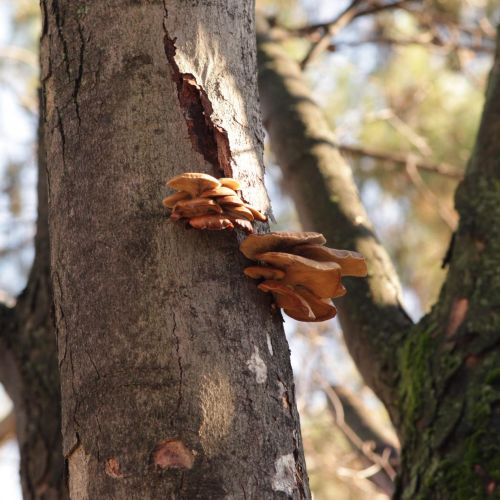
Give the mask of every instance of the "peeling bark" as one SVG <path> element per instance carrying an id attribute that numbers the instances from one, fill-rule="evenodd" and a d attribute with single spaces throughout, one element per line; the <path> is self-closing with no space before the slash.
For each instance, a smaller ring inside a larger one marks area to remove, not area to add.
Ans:
<path id="1" fill-rule="evenodd" d="M 195 150 L 202 154 L 205 160 L 215 167 L 214 174 L 229 177 L 233 176 L 231 164 L 232 159 L 227 132 L 211 120 L 213 109 L 205 90 L 197 84 L 195 76 L 189 73 L 180 73 L 179 68 L 175 60 L 175 54 L 176 50 L 174 42 L 165 30 L 165 53 L 172 70 L 172 79 L 176 85 L 179 101 L 188 130 L 189 137 Z"/>
<path id="2" fill-rule="evenodd" d="M 234 176 L 242 181 L 245 196 L 261 209 L 268 204 L 262 180 L 262 134 L 257 101 L 253 4 L 250 0 L 225 2 L 124 1 L 78 3 L 68 0 L 43 0 L 46 21 L 41 48 L 49 186 L 52 276 L 62 390 L 62 432 L 72 498 L 285 498 L 310 498 L 304 463 L 288 348 L 279 317 L 270 315 L 270 302 L 243 276 L 244 260 L 238 250 L 238 233 L 190 231 L 168 222 L 161 204 L 164 180 L 187 170 Z M 266 368 L 266 381 L 255 377 L 255 351 Z M 284 410 L 279 397 L 283 385 L 287 388 L 289 408 Z M 279 457 L 292 457 L 283 468 Z"/>

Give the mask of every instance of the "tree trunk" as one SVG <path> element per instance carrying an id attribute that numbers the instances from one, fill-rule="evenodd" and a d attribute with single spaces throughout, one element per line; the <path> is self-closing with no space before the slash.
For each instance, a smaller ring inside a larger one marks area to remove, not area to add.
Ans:
<path id="1" fill-rule="evenodd" d="M 38 151 L 38 217 L 35 241 L 35 257 L 26 288 L 18 298 L 14 308 L 2 307 L 0 346 L 0 378 L 13 402 L 16 420 L 16 431 L 20 452 L 20 474 L 23 497 L 27 499 L 62 500 L 68 498 L 68 493 L 62 449 L 62 438 L 60 430 L 60 397 L 55 330 L 53 322 L 49 264 L 49 242 L 47 216 L 47 194 L 44 146 L 40 129 Z M 41 116 L 40 124 L 44 123 Z"/>
<path id="2" fill-rule="evenodd" d="M 397 280 L 386 255 L 377 242 L 367 216 L 358 199 L 348 166 L 339 154 L 325 120 L 296 64 L 273 38 L 264 21 L 259 43 L 259 78 L 264 118 L 278 162 L 283 170 L 302 219 L 308 222 L 308 228 L 324 232 L 330 242 L 361 251 L 368 258 L 369 280 L 352 285 L 349 295 L 339 302 L 339 312 L 347 344 L 360 371 L 388 408 L 402 444 L 402 465 L 395 496 L 402 499 L 467 499 L 498 498 L 500 490 L 500 288 L 500 141 L 500 36 L 477 141 L 463 181 L 457 191 L 456 203 L 461 219 L 452 250 L 449 273 L 438 302 L 429 315 L 413 327 L 399 305 L 397 298 Z"/>
<path id="3" fill-rule="evenodd" d="M 405 414 L 400 430 L 403 446 L 402 472 L 396 497 L 405 499 L 436 498 L 465 499 L 499 498 L 500 492 L 500 202 L 500 29 L 496 57 L 490 76 L 481 123 L 474 150 L 467 167 L 465 178 L 458 188 L 455 199 L 460 222 L 452 248 L 448 275 L 438 302 L 429 315 L 423 318 L 406 341 L 400 354 L 401 370 L 400 395 Z"/>
<path id="4" fill-rule="evenodd" d="M 244 259 L 238 251 L 238 233 L 189 231 L 167 221 L 161 203 L 164 180 L 188 170 L 240 178 L 245 198 L 263 210 L 268 205 L 262 182 L 262 135 L 256 93 L 256 64 L 253 4 L 250 0 L 192 2 L 124 1 L 78 3 L 68 0 L 42 0 L 44 22 L 41 49 L 49 191 L 49 216 L 52 275 L 62 392 L 62 425 L 64 456 L 68 459 L 70 496 L 75 499 L 118 498 L 309 498 L 288 348 L 279 316 L 270 315 L 270 301 L 243 277 Z"/>

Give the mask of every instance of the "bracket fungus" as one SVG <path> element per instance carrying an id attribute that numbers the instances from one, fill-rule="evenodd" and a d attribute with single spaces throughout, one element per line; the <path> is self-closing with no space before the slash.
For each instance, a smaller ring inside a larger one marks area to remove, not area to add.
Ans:
<path id="1" fill-rule="evenodd" d="M 174 221 L 185 220 L 192 227 L 197 229 L 218 230 L 231 230 L 236 227 L 248 233 L 253 233 L 253 220 L 266 221 L 267 217 L 259 211 L 242 200 L 239 192 L 241 185 L 239 181 L 231 178 L 223 178 L 217 179 L 207 174 L 199 173 L 185 173 L 168 180 L 167 186 L 177 191 L 163 199 L 163 205 L 171 211 L 170 219 Z"/>
<path id="2" fill-rule="evenodd" d="M 311 232 L 276 232 L 261 235 L 253 234 L 247 237 L 240 245 L 240 250 L 248 259 L 260 262 L 259 265 L 247 267 L 244 272 L 249 278 L 265 280 L 258 285 L 259 290 L 272 294 L 276 305 L 284 310 L 287 315 L 298 321 L 317 322 L 333 318 L 336 314 L 336 309 L 331 300 L 342 296 L 347 292 L 340 279 L 344 276 L 364 277 L 367 273 L 366 262 L 361 254 L 351 251 L 333 249 L 325 247 L 326 240 L 322 234 Z"/>

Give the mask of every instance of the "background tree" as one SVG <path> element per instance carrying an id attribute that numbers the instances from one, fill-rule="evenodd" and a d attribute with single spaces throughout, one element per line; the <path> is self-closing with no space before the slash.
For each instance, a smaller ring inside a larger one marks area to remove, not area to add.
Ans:
<path id="1" fill-rule="evenodd" d="M 385 252 L 379 245 L 366 212 L 360 204 L 350 169 L 340 155 L 336 142 L 300 71 L 300 67 L 281 47 L 263 21 L 259 41 L 260 84 L 265 122 L 277 160 L 296 203 L 300 218 L 308 226 L 324 233 L 335 246 L 354 248 L 364 254 L 369 263 L 369 278 L 353 286 L 358 291 L 341 300 L 340 318 L 348 348 L 365 380 L 376 392 L 387 407 L 402 444 L 402 465 L 395 497 L 400 498 L 481 498 L 497 490 L 499 441 L 489 438 L 497 433 L 496 407 L 498 398 L 496 383 L 498 320 L 498 301 L 494 276 L 498 269 L 498 217 L 493 200 L 499 196 L 494 182 L 500 174 L 498 163 L 498 145 L 494 137 L 500 118 L 498 107 L 500 87 L 497 64 L 493 66 L 481 125 L 474 152 L 457 195 L 457 203 L 461 221 L 445 262 L 451 268 L 435 308 L 414 326 L 402 309 L 398 281 Z M 302 61 L 302 68 L 326 45 L 326 40 L 353 19 L 378 10 L 361 2 L 353 2 L 324 28 L 325 34 L 314 42 Z M 406 168 L 423 189 L 428 190 L 417 169 L 424 168 L 414 157 L 406 160 Z M 405 8 L 410 1 L 385 6 Z"/>

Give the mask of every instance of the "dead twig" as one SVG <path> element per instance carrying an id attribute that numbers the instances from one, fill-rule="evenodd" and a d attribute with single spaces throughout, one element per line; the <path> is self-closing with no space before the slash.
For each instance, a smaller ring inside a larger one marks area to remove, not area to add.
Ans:
<path id="1" fill-rule="evenodd" d="M 12 411 L 0 421 L 0 447 L 7 441 L 15 437 L 16 432 L 15 417 L 14 412 Z"/>
<path id="2" fill-rule="evenodd" d="M 357 8 L 362 0 L 352 0 L 350 4 L 332 21 L 326 25 L 323 26 L 324 32 L 322 36 L 312 45 L 300 65 L 302 69 L 303 69 L 322 52 L 328 48 L 330 38 L 334 36 L 350 23 L 357 13 Z"/>
<path id="3" fill-rule="evenodd" d="M 368 157 L 404 167 L 411 161 L 415 166 L 418 169 L 448 177 L 457 181 L 463 179 L 463 172 L 459 167 L 446 163 L 435 163 L 416 156 L 411 153 L 393 153 L 379 150 L 367 147 L 356 146 L 336 143 L 335 146 L 342 152 L 351 155 Z"/>

